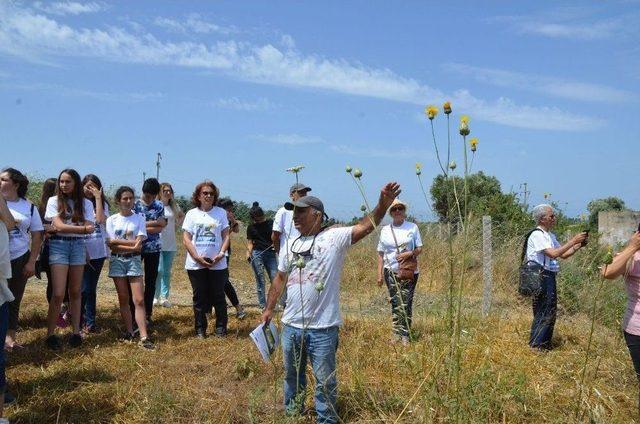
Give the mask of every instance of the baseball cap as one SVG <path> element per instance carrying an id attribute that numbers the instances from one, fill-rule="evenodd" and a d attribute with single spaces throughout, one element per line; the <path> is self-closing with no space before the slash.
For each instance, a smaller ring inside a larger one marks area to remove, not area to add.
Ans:
<path id="1" fill-rule="evenodd" d="M 310 207 L 323 213 L 324 213 L 324 207 L 322 201 L 316 197 L 312 196 L 304 196 L 299 199 L 295 201 L 291 201 L 284 204 L 285 210 L 292 210 L 295 208 L 305 208 Z"/>
<path id="2" fill-rule="evenodd" d="M 291 193 L 299 191 L 311 191 L 312 189 L 304 184 L 302 183 L 296 183 L 296 184 L 291 185 L 289 193 Z"/>

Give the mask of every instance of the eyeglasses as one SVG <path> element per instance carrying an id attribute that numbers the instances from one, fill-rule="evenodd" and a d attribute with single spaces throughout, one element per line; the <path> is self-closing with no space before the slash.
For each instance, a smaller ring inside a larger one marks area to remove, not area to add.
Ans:
<path id="1" fill-rule="evenodd" d="M 390 212 L 405 211 L 405 208 L 403 207 L 394 207 L 390 209 Z"/>
<path id="2" fill-rule="evenodd" d="M 163 190 L 163 193 L 169 193 L 169 194 L 173 193 L 172 190 L 168 189 Z"/>
<path id="3" fill-rule="evenodd" d="M 202 196 L 207 197 L 214 197 L 215 195 L 215 193 L 213 192 L 205 191 L 207 192 L 203 191 L 201 193 Z"/>
<path id="4" fill-rule="evenodd" d="M 309 259 L 313 258 L 312 251 L 315 244 L 315 239 L 316 241 L 317 233 L 313 238 L 311 243 L 308 249 L 305 249 L 305 245 L 307 245 L 306 240 L 302 240 L 302 235 L 295 239 L 291 244 L 290 250 L 294 255 L 298 257 L 309 258 Z"/>

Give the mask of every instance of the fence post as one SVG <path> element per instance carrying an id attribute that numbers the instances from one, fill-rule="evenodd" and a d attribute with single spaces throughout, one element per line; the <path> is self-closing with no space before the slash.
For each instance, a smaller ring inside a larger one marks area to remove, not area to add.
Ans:
<path id="1" fill-rule="evenodd" d="M 482 229 L 483 251 L 483 278 L 484 288 L 483 292 L 482 313 L 484 317 L 488 316 L 491 307 L 492 287 L 492 223 L 491 216 L 482 216 Z"/>

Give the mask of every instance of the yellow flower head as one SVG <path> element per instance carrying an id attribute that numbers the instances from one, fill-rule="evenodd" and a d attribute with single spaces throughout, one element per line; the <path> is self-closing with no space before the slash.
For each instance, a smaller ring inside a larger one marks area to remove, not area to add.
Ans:
<path id="1" fill-rule="evenodd" d="M 443 109 L 444 113 L 448 115 L 449 114 L 452 112 L 451 105 L 452 104 L 448 101 L 446 101 L 443 105 Z"/>
<path id="2" fill-rule="evenodd" d="M 421 163 L 416 163 L 415 168 L 416 166 L 416 175 L 421 175 L 421 169 L 422 167 Z"/>
<path id="3" fill-rule="evenodd" d="M 463 124 L 468 125 L 469 123 L 469 119 L 468 115 L 462 115 L 460 118 L 460 123 Z"/>
<path id="4" fill-rule="evenodd" d="M 469 142 L 471 151 L 474 152 L 477 150 L 478 140 L 478 139 L 474 137 L 475 138 L 470 139 Z"/>
<path id="5" fill-rule="evenodd" d="M 604 258 L 603 257 L 603 262 L 605 265 L 609 265 L 613 262 L 613 258 L 612 249 L 613 248 L 609 247 L 608 251 Z"/>
<path id="6" fill-rule="evenodd" d="M 438 113 L 438 108 L 434 105 L 428 105 L 425 109 L 425 114 L 427 115 L 428 119 L 433 120 Z"/>
<path id="7" fill-rule="evenodd" d="M 353 172 L 353 176 L 356 178 L 361 178 L 363 174 L 361 170 L 358 168 L 356 168 Z"/>

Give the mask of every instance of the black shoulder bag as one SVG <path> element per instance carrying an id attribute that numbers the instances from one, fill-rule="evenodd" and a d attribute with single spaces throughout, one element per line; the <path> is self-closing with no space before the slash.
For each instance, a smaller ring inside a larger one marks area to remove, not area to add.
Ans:
<path id="1" fill-rule="evenodd" d="M 535 296 L 541 290 L 544 266 L 536 262 L 531 260 L 524 262 L 526 254 L 527 244 L 532 233 L 536 231 L 543 231 L 538 228 L 535 228 L 528 233 L 525 237 L 523 245 L 519 270 L 519 283 L 518 292 L 524 296 Z M 546 262 L 546 256 L 545 258 L 545 264 Z"/>

